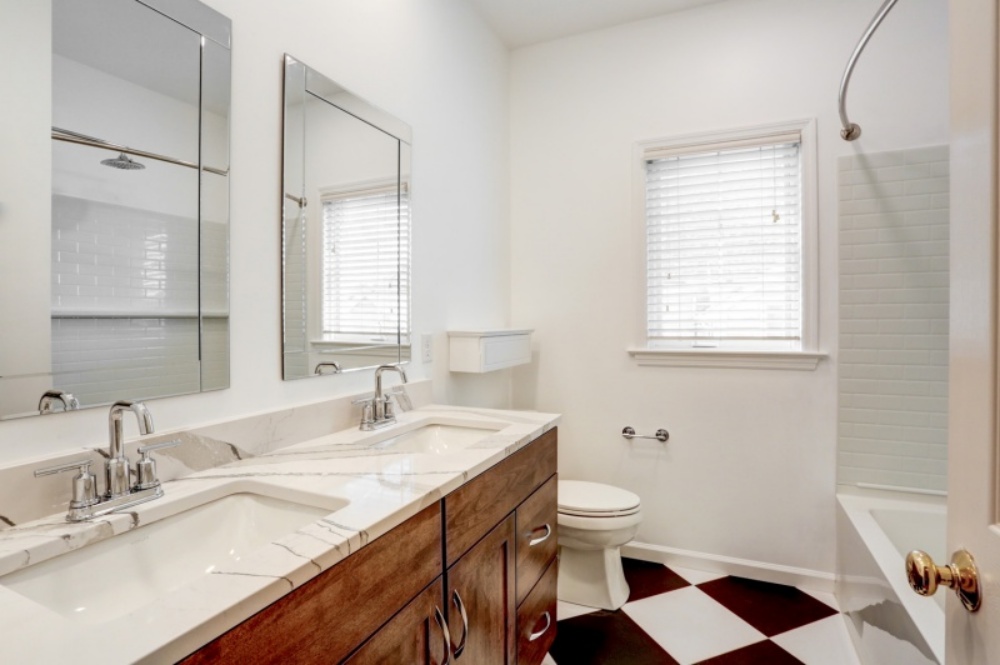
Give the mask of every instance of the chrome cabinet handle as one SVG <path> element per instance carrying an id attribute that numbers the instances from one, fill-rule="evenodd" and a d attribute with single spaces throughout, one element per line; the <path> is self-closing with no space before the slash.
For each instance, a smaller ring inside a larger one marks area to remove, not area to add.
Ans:
<path id="1" fill-rule="evenodd" d="M 551 616 L 549 611 L 545 611 L 543 615 L 546 621 L 545 627 L 538 631 L 531 633 L 528 638 L 528 641 L 531 642 L 535 641 L 547 632 L 551 625 Z"/>
<path id="2" fill-rule="evenodd" d="M 453 661 L 451 655 L 451 637 L 447 622 L 439 608 L 435 605 L 435 618 L 441 630 L 444 643 L 444 657 L 441 661 L 441 665 L 452 665 Z"/>
<path id="3" fill-rule="evenodd" d="M 458 591 L 454 590 L 452 600 L 459 612 L 463 623 L 463 633 L 459 644 L 453 650 L 453 654 L 456 661 L 462 654 L 466 646 L 469 629 L 469 621 L 466 609 Z"/>
<path id="4" fill-rule="evenodd" d="M 545 533 L 543 536 L 529 540 L 529 547 L 535 546 L 547 540 L 552 535 L 552 527 L 547 523 L 540 527 L 537 527 L 527 534 L 530 535 L 541 529 L 545 529 Z"/>

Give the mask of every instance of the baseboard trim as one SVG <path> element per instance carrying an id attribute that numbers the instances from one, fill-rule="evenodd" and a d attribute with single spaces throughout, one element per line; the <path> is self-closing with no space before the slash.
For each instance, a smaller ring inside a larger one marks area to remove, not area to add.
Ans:
<path id="1" fill-rule="evenodd" d="M 621 548 L 623 556 L 651 562 L 674 565 L 717 573 L 794 586 L 820 592 L 835 593 L 835 575 L 831 573 L 764 562 L 693 551 L 634 541 Z"/>

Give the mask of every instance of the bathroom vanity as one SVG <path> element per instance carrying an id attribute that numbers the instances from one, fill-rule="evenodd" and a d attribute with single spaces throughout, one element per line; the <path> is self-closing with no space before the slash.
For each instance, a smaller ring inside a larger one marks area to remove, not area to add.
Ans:
<path id="1" fill-rule="evenodd" d="M 556 634 L 556 415 L 428 405 L 400 415 L 398 424 L 376 432 L 359 432 L 356 426 L 320 435 L 301 424 L 308 416 L 351 409 L 316 405 L 266 416 L 274 440 L 276 429 L 300 430 L 292 445 L 259 444 L 240 450 L 244 459 L 185 474 L 171 473 L 171 462 L 210 439 L 204 433 L 187 434 L 182 445 L 162 452 L 165 498 L 89 522 L 69 524 L 59 514 L 0 531 L 0 637 L 11 662 L 56 662 L 71 655 L 77 663 L 107 662 L 106 631 L 117 636 L 115 662 L 255 663 L 280 662 L 540 664 Z M 147 587 L 147 573 L 173 571 L 174 561 L 205 547 L 213 532 L 257 523 L 238 514 L 244 501 L 296 513 L 297 526 L 281 527 L 235 560 L 219 560 L 192 572 L 180 572 L 162 588 Z M 157 538 L 161 527 L 170 537 L 140 557 L 143 565 L 132 571 L 121 554 Z M 116 563 L 85 570 L 87 560 L 106 556 Z M 256 421 L 234 425 L 235 434 L 261 429 Z M 190 515 L 208 518 L 204 525 L 182 523 Z M 99 583 L 105 567 L 118 585 Z M 60 592 L 31 587 L 40 579 Z"/>
<path id="2" fill-rule="evenodd" d="M 455 658 L 479 665 L 513 663 L 532 665 L 540 663 L 555 636 L 556 542 L 556 430 L 551 430 L 518 452 L 426 508 L 374 542 L 185 659 L 183 663 L 344 662 L 444 663 L 448 649 L 454 647 Z M 443 637 L 450 633 L 450 648 Z"/>

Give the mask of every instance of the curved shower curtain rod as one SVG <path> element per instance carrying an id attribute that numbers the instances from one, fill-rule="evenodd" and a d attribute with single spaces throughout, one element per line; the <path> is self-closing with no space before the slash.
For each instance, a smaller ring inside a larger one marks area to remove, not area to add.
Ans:
<path id="1" fill-rule="evenodd" d="M 839 112 L 842 125 L 841 136 L 844 140 L 853 141 L 861 135 L 861 129 L 859 125 L 851 122 L 848 118 L 846 110 L 846 98 L 847 90 L 854 67 L 861 53 L 880 24 L 898 0 L 885 0 L 859 41 L 847 64 L 840 86 L 839 97 Z"/>

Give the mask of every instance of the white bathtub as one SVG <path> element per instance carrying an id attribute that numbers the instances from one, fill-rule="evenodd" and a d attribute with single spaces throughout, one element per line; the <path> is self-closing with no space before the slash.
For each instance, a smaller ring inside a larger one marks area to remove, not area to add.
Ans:
<path id="1" fill-rule="evenodd" d="M 945 498 L 941 497 L 841 487 L 838 492 L 837 540 L 838 544 L 837 597 L 863 665 L 882 665 L 899 663 L 939 665 L 944 662 L 944 595 L 940 592 L 932 599 L 919 596 L 908 587 L 905 572 L 905 554 L 914 549 L 924 549 L 938 562 L 946 559 L 946 517 Z"/>

